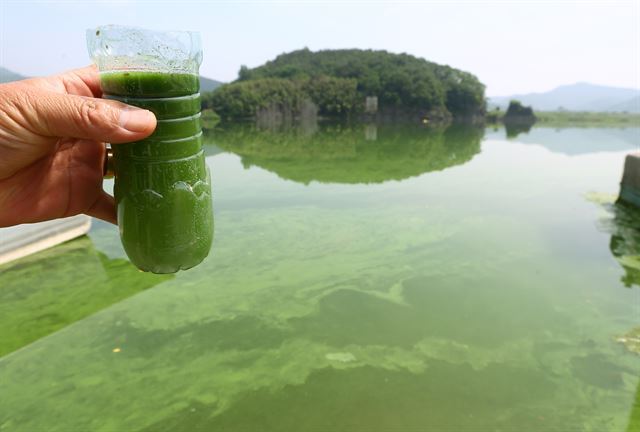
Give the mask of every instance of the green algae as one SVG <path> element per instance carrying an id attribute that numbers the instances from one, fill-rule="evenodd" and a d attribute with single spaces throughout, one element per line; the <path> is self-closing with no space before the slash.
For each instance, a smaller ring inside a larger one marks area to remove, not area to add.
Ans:
<path id="1" fill-rule="evenodd" d="M 610 201 L 603 201 L 602 206 L 605 211 L 604 215 L 600 221 L 600 228 L 611 235 L 610 246 L 611 253 L 625 270 L 625 275 L 621 278 L 624 285 L 628 287 L 635 286 L 640 286 L 640 210 L 628 204 L 621 201 L 614 202 Z"/>
<path id="2" fill-rule="evenodd" d="M 595 230 L 596 211 L 583 198 L 584 184 L 561 190 L 555 181 L 530 183 L 526 194 L 521 193 L 519 180 L 536 171 L 534 152 L 507 144 L 488 145 L 470 164 L 398 182 L 355 184 L 309 184 L 281 181 L 266 168 L 243 168 L 241 158 L 226 153 L 209 160 L 217 188 L 216 245 L 202 265 L 118 303 L 0 359 L 0 430 L 190 431 L 195 430 L 551 430 L 617 431 L 632 427 L 638 383 L 638 357 L 615 340 L 637 324 L 637 312 L 631 305 L 635 290 L 627 290 L 619 279 L 624 270 L 611 258 L 609 232 Z M 120 259 L 116 233 L 100 230 L 89 234 L 95 248 L 110 259 Z M 545 155 L 548 178 L 560 171 L 574 183 L 589 178 L 563 158 Z M 498 171 L 501 153 L 518 150 L 512 171 Z"/>
<path id="3" fill-rule="evenodd" d="M 254 422 L 265 423 L 264 430 L 280 430 L 297 423 L 316 428 L 348 429 L 355 424 L 368 424 L 373 431 L 392 427 L 468 427 L 472 424 L 528 430 L 549 423 L 559 430 L 579 424 L 586 430 L 614 429 L 623 423 L 606 419 L 634 383 L 633 362 L 623 356 L 611 364 L 610 359 L 619 355 L 598 322 L 580 321 L 580 307 L 561 313 L 541 294 L 539 284 L 514 277 L 534 257 L 545 252 L 542 246 L 500 257 L 500 265 L 516 273 L 497 277 L 491 263 L 505 249 L 498 243 L 485 248 L 488 256 L 454 264 L 440 258 L 451 240 L 488 226 L 473 218 L 445 230 L 444 216 L 435 211 L 421 218 L 407 209 L 403 220 L 394 222 L 395 211 L 376 210 L 376 224 L 359 224 L 367 212 L 314 211 L 317 218 L 310 228 L 301 222 L 307 213 L 298 208 L 220 215 L 227 230 L 202 270 L 194 270 L 39 342 L 30 349 L 0 360 L 0 373 L 12 377 L 11 399 L 0 399 L 0 405 L 13 415 L 3 418 L 6 431 L 19 426 L 36 429 L 45 424 L 49 430 L 67 430 L 75 424 L 93 430 L 195 430 L 248 428 Z M 608 359 L 601 370 L 616 377 L 616 395 L 573 372 L 592 357 Z M 39 410 L 52 411 L 62 399 L 73 415 L 52 424 L 28 408 L 37 388 Z M 374 413 L 382 409 L 390 419 L 378 426 L 353 405 L 356 399 Z M 525 225 L 498 221 L 504 235 L 524 237 Z M 457 418 L 455 405 L 444 403 L 463 397 L 473 417 Z M 417 403 L 427 406 L 437 400 L 438 417 L 417 409 Z M 601 406 L 602 413 L 585 413 L 590 404 Z M 233 262 L 244 255 L 241 272 Z M 577 328 L 589 335 L 576 340 Z M 358 414 L 356 418 L 343 417 L 349 410 Z M 484 401 L 486 391 L 492 394 L 491 403 Z M 284 410 L 288 400 L 297 410 Z M 392 403 L 397 397 L 405 401 L 401 406 Z M 383 230 L 384 226 L 397 226 L 397 231 Z M 349 399 L 329 397 L 348 393 Z M 401 254 L 411 244 L 412 254 Z"/>
<path id="4" fill-rule="evenodd" d="M 630 351 L 640 355 L 640 327 L 636 327 L 625 334 L 617 338 L 617 341 L 623 344 Z"/>
<path id="5" fill-rule="evenodd" d="M 110 259 L 96 249 L 88 236 L 78 239 L 0 267 L 0 356 L 7 354 L 141 291 L 148 289 L 168 279 L 167 277 L 157 277 L 141 273 L 125 259 Z"/>

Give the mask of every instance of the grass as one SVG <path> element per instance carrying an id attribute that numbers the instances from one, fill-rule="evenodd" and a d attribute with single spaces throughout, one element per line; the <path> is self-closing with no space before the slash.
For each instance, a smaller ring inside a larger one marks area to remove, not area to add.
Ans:
<path id="1" fill-rule="evenodd" d="M 614 112 L 558 111 L 537 111 L 533 113 L 537 119 L 536 124 L 551 127 L 640 127 L 640 113 Z M 492 110 L 486 113 L 486 122 L 493 123 L 503 122 L 505 111 Z"/>
<path id="2" fill-rule="evenodd" d="M 535 113 L 538 124 L 550 126 L 570 126 L 593 127 L 640 127 L 640 114 L 616 112 L 583 112 L 561 111 L 541 111 Z"/>

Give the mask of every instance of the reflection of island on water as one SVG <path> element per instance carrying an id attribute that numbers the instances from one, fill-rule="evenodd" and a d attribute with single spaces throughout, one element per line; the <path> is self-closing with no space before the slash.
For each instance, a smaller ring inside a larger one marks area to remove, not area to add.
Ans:
<path id="1" fill-rule="evenodd" d="M 532 127 L 533 127 L 533 123 L 528 123 L 505 123 L 506 138 L 517 138 L 519 134 L 523 133 L 525 134 L 529 133 Z"/>
<path id="2" fill-rule="evenodd" d="M 610 206 L 614 216 L 610 228 L 611 235 L 610 249 L 623 268 L 625 273 L 621 280 L 628 287 L 636 286 L 640 287 L 640 209 L 620 201 Z M 640 327 L 636 327 L 617 340 L 623 343 L 630 351 L 640 354 L 638 341 L 640 337 Z M 640 383 L 639 385 L 627 428 L 628 432 L 640 430 Z"/>
<path id="3" fill-rule="evenodd" d="M 125 258 L 110 258 L 95 248 L 91 239 L 85 236 L 0 267 L 0 304 L 4 312 L 0 316 L 0 357 L 52 333 L 120 301 L 169 279 L 174 275 L 155 275 L 140 272 Z"/>
<path id="4" fill-rule="evenodd" d="M 319 125 L 315 129 L 295 128 L 282 131 L 259 130 L 249 125 L 226 125 L 216 130 L 209 138 L 216 146 L 240 156 L 245 167 L 257 166 L 277 174 L 283 178 L 306 184 L 315 181 L 326 183 L 379 183 L 390 180 L 401 180 L 428 172 L 440 170 L 467 162 L 480 151 L 480 143 L 484 132 L 482 128 L 455 125 L 448 128 L 428 128 L 406 125 L 399 126 L 370 124 L 366 125 L 332 125 Z"/>
<path id="5" fill-rule="evenodd" d="M 625 270 L 625 275 L 621 281 L 628 287 L 635 285 L 640 287 L 640 210 L 628 204 L 621 202 L 612 205 L 613 217 L 610 229 L 612 234 L 610 244 L 610 250 Z"/>

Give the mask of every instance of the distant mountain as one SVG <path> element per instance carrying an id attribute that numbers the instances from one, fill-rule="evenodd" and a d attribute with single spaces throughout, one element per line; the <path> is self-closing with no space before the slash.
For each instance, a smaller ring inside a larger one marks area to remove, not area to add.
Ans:
<path id="1" fill-rule="evenodd" d="M 200 88 L 201 92 L 205 92 L 214 90 L 218 87 L 223 84 L 222 82 L 201 76 L 200 79 Z"/>
<path id="2" fill-rule="evenodd" d="M 0 66 L 0 83 L 4 83 L 23 79 L 28 78 L 26 77 Z"/>
<path id="3" fill-rule="evenodd" d="M 623 112 L 625 111 L 631 113 L 640 113 L 640 95 L 628 100 L 612 106 L 612 111 L 619 111 Z"/>
<path id="4" fill-rule="evenodd" d="M 498 106 L 504 109 L 512 98 L 518 100 L 527 106 L 532 106 L 534 110 L 545 111 L 554 111 L 560 109 L 572 111 L 581 111 L 604 112 L 619 111 L 640 112 L 640 89 L 635 89 L 614 87 L 582 83 L 561 86 L 544 93 L 533 93 L 489 98 L 489 106 Z"/>

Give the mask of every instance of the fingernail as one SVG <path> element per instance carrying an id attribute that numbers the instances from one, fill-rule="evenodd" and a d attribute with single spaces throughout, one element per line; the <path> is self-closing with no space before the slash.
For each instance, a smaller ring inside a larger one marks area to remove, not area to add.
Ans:
<path id="1" fill-rule="evenodd" d="M 120 126 L 132 132 L 145 132 L 150 130 L 153 125 L 155 125 L 155 117 L 153 113 L 147 110 L 137 108 L 129 107 L 122 110 L 120 116 Z"/>

